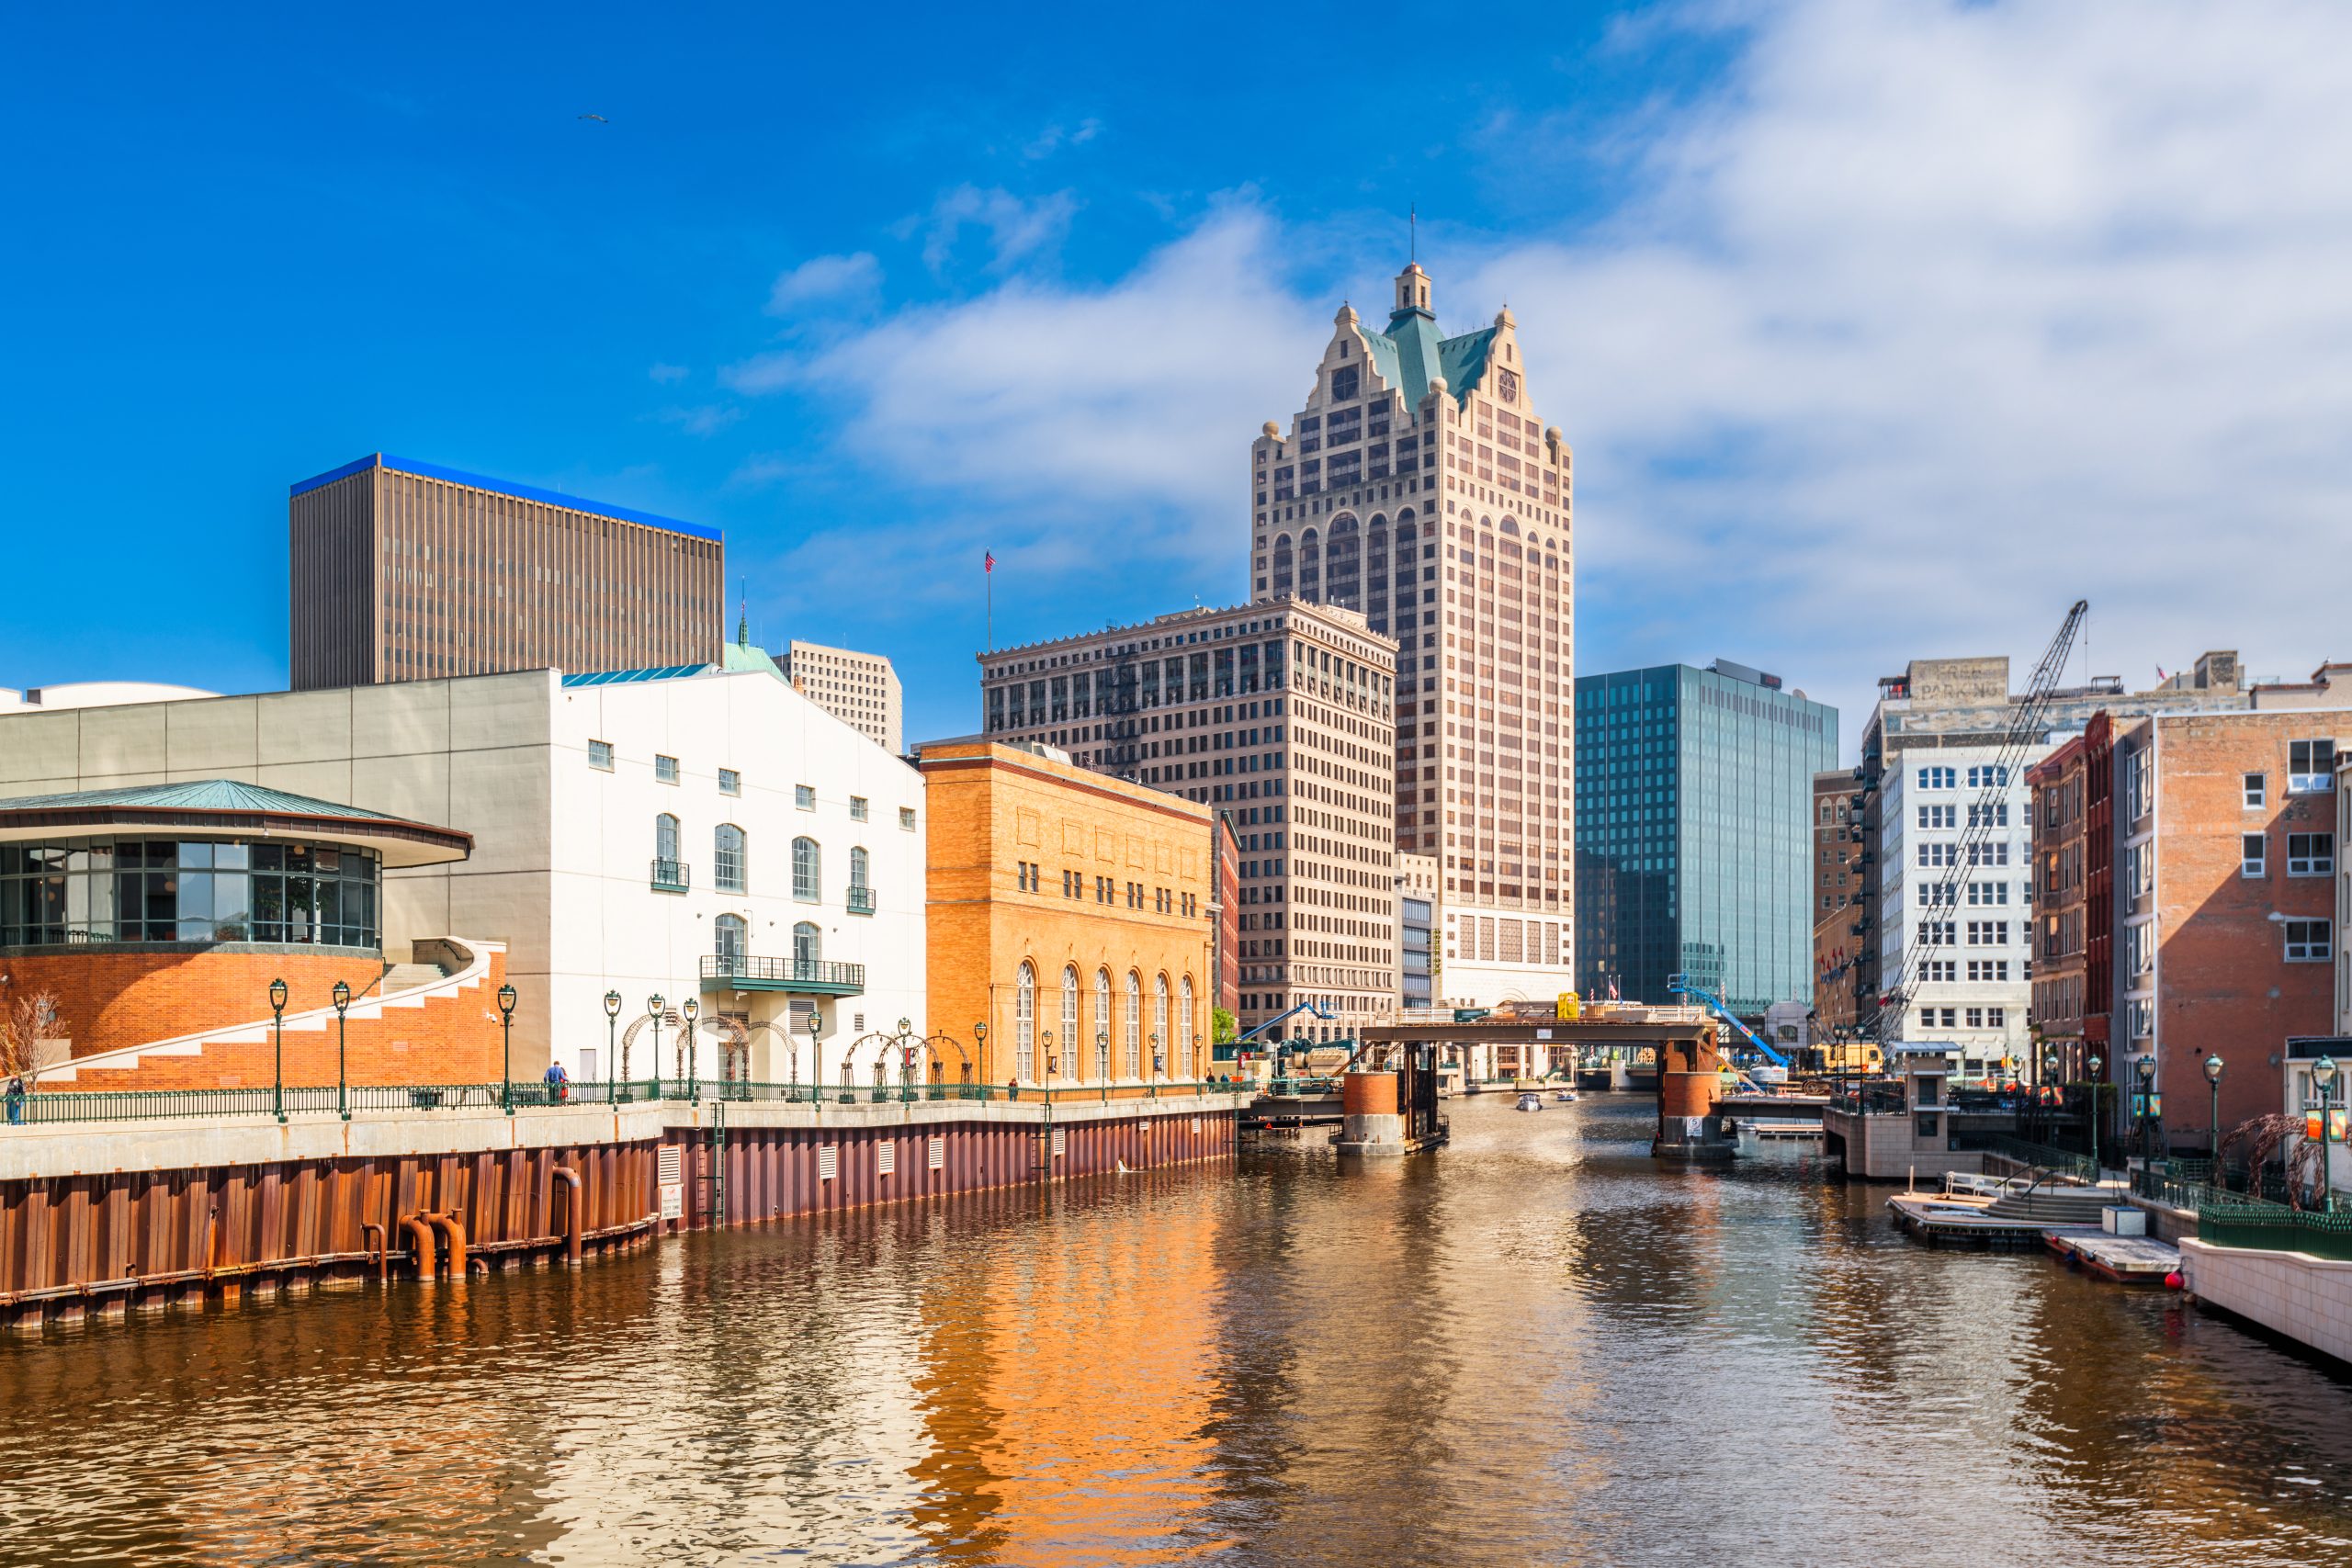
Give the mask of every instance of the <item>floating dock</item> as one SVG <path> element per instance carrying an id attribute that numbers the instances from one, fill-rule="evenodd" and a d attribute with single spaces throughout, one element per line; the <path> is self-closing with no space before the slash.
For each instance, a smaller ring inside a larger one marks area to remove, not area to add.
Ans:
<path id="1" fill-rule="evenodd" d="M 2098 1230 L 2086 1235 L 2068 1230 L 2047 1232 L 2044 1239 L 2054 1256 L 2117 1282 L 2131 1284 L 2160 1284 L 2181 1266 L 2177 1247 L 2149 1236 L 2112 1235 Z"/>

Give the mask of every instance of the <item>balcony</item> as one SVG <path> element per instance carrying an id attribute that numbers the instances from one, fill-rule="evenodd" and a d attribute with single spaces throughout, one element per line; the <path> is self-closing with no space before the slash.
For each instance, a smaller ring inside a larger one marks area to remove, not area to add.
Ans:
<path id="1" fill-rule="evenodd" d="M 655 858 L 650 862 L 650 886 L 652 891 L 683 894 L 690 890 L 690 865 L 681 861 Z"/>
<path id="2" fill-rule="evenodd" d="M 876 908 L 873 891 L 870 887 L 854 886 L 848 889 L 846 903 L 847 912 L 852 915 L 873 916 Z"/>
<path id="3" fill-rule="evenodd" d="M 840 997 L 861 995 L 865 990 L 865 970 L 863 964 L 733 954 L 712 954 L 701 959 L 701 988 L 706 991 L 762 991 Z"/>

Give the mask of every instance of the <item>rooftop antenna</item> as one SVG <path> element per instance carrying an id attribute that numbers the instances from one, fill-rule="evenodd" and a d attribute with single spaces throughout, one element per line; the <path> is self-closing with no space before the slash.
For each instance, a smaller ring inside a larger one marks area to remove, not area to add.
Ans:
<path id="1" fill-rule="evenodd" d="M 1418 258 L 1418 232 L 1417 202 L 1408 205 L 1408 261 L 1417 264 Z"/>

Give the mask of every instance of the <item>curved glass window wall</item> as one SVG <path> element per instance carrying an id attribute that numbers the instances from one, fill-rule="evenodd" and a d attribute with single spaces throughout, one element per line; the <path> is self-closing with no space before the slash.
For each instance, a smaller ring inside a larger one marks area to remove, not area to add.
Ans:
<path id="1" fill-rule="evenodd" d="M 0 844 L 0 947 L 136 942 L 311 944 L 380 949 L 380 867 L 374 852 L 311 843 L 90 839 L 41 845 Z"/>

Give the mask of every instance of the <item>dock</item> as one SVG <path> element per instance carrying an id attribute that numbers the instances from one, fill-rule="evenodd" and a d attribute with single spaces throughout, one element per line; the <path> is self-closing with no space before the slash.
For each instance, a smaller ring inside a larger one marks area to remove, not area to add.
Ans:
<path id="1" fill-rule="evenodd" d="M 2177 1247 L 2148 1236 L 2116 1235 L 2097 1230 L 2086 1235 L 2067 1231 L 2049 1231 L 2044 1237 L 2052 1255 L 2114 1281 L 2128 1284 L 2159 1285 L 2182 1266 Z"/>
<path id="2" fill-rule="evenodd" d="M 1738 1122 L 1742 1131 L 1764 1141 L 1820 1141 L 1825 1132 L 1817 1121 L 1762 1119 L 1743 1119 Z"/>

